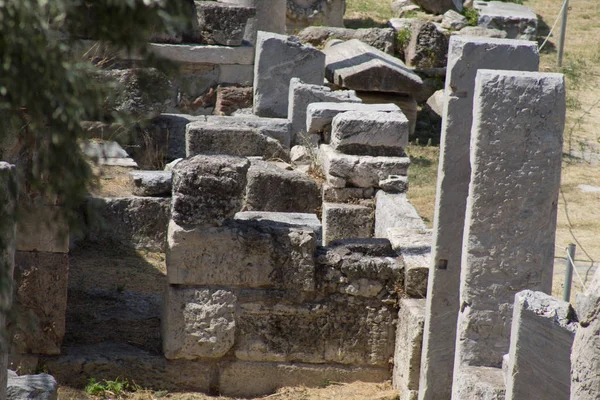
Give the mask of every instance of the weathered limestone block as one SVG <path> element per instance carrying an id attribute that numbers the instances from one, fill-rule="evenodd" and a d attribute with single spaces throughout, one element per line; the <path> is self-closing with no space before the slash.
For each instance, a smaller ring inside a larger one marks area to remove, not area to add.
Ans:
<path id="1" fill-rule="evenodd" d="M 478 12 L 478 27 L 496 29 L 507 32 L 507 39 L 535 40 L 537 33 L 537 16 L 530 7 L 519 4 L 496 1 L 485 2 L 481 1 L 475 1 L 473 6 Z"/>
<path id="2" fill-rule="evenodd" d="M 357 381 L 368 382 L 382 382 L 389 378 L 389 373 L 387 367 L 351 366 L 336 364 L 277 363 L 257 362 L 236 361 L 223 363 L 219 377 L 220 393 L 224 395 L 234 397 L 249 398 L 271 394 L 281 387 L 305 386 L 310 387 L 322 387 L 324 378 L 337 382 L 353 382 Z"/>
<path id="3" fill-rule="evenodd" d="M 407 46 L 404 50 L 406 64 L 417 69 L 438 68 L 446 66 L 448 47 L 448 40 L 445 34 L 433 23 L 424 21 L 413 25 L 409 42 Z"/>
<path id="4" fill-rule="evenodd" d="M 167 142 L 167 148 L 165 158 L 169 161 L 179 158 L 183 158 L 186 156 L 185 149 L 185 132 L 187 124 L 193 121 L 206 118 L 203 116 L 196 116 L 184 114 L 173 114 L 163 113 L 154 118 L 146 129 L 155 140 L 159 142 Z"/>
<path id="5" fill-rule="evenodd" d="M 14 267 L 14 258 L 16 241 L 17 203 L 18 189 L 16 171 L 15 166 L 4 162 L 0 162 L 0 201 L 0 216 L 3 222 L 0 225 L 0 257 L 0 280 L 3 282 L 8 282 L 12 283 L 12 279 Z M 4 398 L 6 391 L 8 360 L 9 346 L 6 335 L 0 335 L 0 398 Z M 12 303 L 12 295 L 13 291 L 12 284 L 0 286 L 0 329 L 5 332 L 6 326 L 6 310 L 10 308 Z"/>
<path id="6" fill-rule="evenodd" d="M 252 162 L 247 174 L 246 207 L 247 211 L 266 211 L 312 213 L 321 206 L 321 190 L 320 185 L 307 175 L 296 170 L 287 170 L 268 162 L 258 160 Z"/>
<path id="7" fill-rule="evenodd" d="M 289 94 L 288 116 L 291 125 L 290 129 L 293 137 L 293 143 L 298 144 L 304 144 L 307 138 L 302 137 L 303 133 L 309 132 L 306 127 L 307 115 L 307 107 L 312 103 L 328 102 L 329 103 L 360 103 L 361 101 L 356 95 L 354 91 L 348 90 L 333 91 L 329 88 L 320 84 L 306 84 L 297 78 L 290 79 Z"/>
<path id="8" fill-rule="evenodd" d="M 315 235 L 317 244 L 321 242 L 322 234 L 322 225 L 316 214 L 291 212 L 293 213 L 244 211 L 242 212 L 236 213 L 234 219 L 238 220 L 261 221 L 270 221 L 296 227 L 306 228 L 313 231 Z"/>
<path id="9" fill-rule="evenodd" d="M 575 312 L 569 303 L 561 301 L 545 293 L 526 290 L 516 294 L 512 324 L 508 362 L 508 369 L 505 376 L 506 386 L 506 400 L 542 398 L 546 399 L 566 400 L 570 399 L 571 379 L 571 349 L 578 324 L 576 319 Z"/>
<path id="10" fill-rule="evenodd" d="M 335 27 L 344 27 L 343 18 L 346 8 L 346 0 L 314 0 L 310 1 L 296 0 L 287 0 L 287 14 L 286 27 L 288 31 L 292 31 L 301 29 L 310 25 L 315 25 Z"/>
<path id="11" fill-rule="evenodd" d="M 289 37 L 282 35 L 259 31 L 257 38 L 256 53 L 254 75 L 254 114 L 264 117 L 275 117 L 286 118 L 288 111 L 290 78 L 298 77 L 303 83 L 322 85 L 324 78 L 324 71 L 325 55 L 314 47 L 302 45 L 296 37 Z"/>
<path id="12" fill-rule="evenodd" d="M 241 210 L 246 186 L 246 175 L 251 163 L 245 158 L 220 155 L 216 156 L 198 155 L 179 162 L 173 169 L 173 180 L 172 219 L 178 224 L 192 224 L 219 225 L 226 219 L 233 217 L 235 213 Z"/>
<path id="13" fill-rule="evenodd" d="M 244 39 L 252 43 L 256 43 L 256 39 L 257 31 L 261 31 L 272 32 L 282 34 L 286 34 L 286 0 L 272 0 L 268 1 L 260 0 L 217 0 L 223 3 L 233 4 L 256 8 L 256 17 L 248 19 Z"/>
<path id="14" fill-rule="evenodd" d="M 170 217 L 170 198 L 144 197 L 122 197 L 120 198 L 90 198 L 88 202 L 89 210 L 85 217 L 88 224 L 86 228 L 85 239 L 94 242 L 103 242 L 107 244 L 121 245 L 139 248 L 146 248 L 154 250 L 164 251 L 168 221 Z"/>
<path id="15" fill-rule="evenodd" d="M 525 288 L 551 293 L 558 194 L 560 182 L 562 143 L 565 113 L 564 75 L 528 72 L 479 70 L 476 77 L 473 112 L 471 156 L 472 169 L 467 202 L 461 267 L 460 308 L 457 325 L 456 354 L 454 382 L 461 381 L 465 366 L 501 367 L 503 355 L 508 352 L 514 295 Z"/>
<path id="16" fill-rule="evenodd" d="M 576 307 L 579 324 L 572 347 L 571 358 L 571 400 L 589 400 L 597 398 L 600 394 L 600 370 L 599 366 L 600 344 L 600 310 L 600 270 L 597 270 L 592 281 L 584 292 L 577 296 Z"/>
<path id="17" fill-rule="evenodd" d="M 280 222 L 267 220 L 238 220 L 231 221 L 220 227 L 201 227 L 179 226 L 173 220 L 169 225 L 167 260 L 167 277 L 170 284 L 218 286 L 230 286 L 283 289 L 314 291 L 314 263 L 313 256 L 316 246 L 316 236 L 313 230 L 300 225 L 296 226 Z"/>
<path id="18" fill-rule="evenodd" d="M 17 226 L 17 236 L 16 249 L 19 251 L 33 251 L 63 253 L 68 253 L 69 249 L 69 228 L 63 214 L 63 210 L 59 207 L 55 206 L 45 206 L 31 205 L 21 209 Z"/>
<path id="19" fill-rule="evenodd" d="M 244 37 L 246 24 L 248 19 L 256 15 L 256 9 L 249 7 L 244 7 L 214 2 L 195 0 L 196 19 L 192 18 L 192 29 L 184 36 L 188 40 L 199 43 L 230 46 L 240 46 Z"/>
<path id="20" fill-rule="evenodd" d="M 375 298 L 387 301 L 395 301 L 397 297 L 397 289 L 403 278 L 403 265 L 395 251 L 391 247 L 390 243 L 387 239 L 361 238 L 359 239 L 347 239 L 334 241 L 327 246 L 318 248 L 316 258 L 316 271 L 319 284 L 318 290 L 325 295 L 340 293 L 363 298 Z"/>
<path id="21" fill-rule="evenodd" d="M 102 165 L 137 168 L 138 165 L 121 146 L 120 144 L 114 141 L 97 142 L 95 141 L 86 141 L 81 143 L 80 147 L 86 156 L 90 158 L 95 164 Z"/>
<path id="22" fill-rule="evenodd" d="M 432 233 L 429 229 L 419 228 L 394 227 L 387 229 L 387 235 L 394 249 L 401 254 L 405 265 L 404 293 L 410 297 L 417 298 L 422 298 L 426 297 L 429 272 L 431 263 L 431 253 Z"/>
<path id="23" fill-rule="evenodd" d="M 347 155 L 336 151 L 327 145 L 321 145 L 319 149 L 319 159 L 329 183 L 331 184 L 331 177 L 341 179 L 344 183 L 343 187 L 347 184 L 351 186 L 366 188 L 378 187 L 380 181 L 387 178 L 391 175 L 399 175 L 406 176 L 410 160 L 408 157 L 380 157 Z M 332 186 L 339 187 L 337 184 Z"/>
<path id="24" fill-rule="evenodd" d="M 364 103 L 369 104 L 393 104 L 399 107 L 404 115 L 409 119 L 409 131 L 411 135 L 414 133 L 418 110 L 418 105 L 416 100 L 417 96 L 422 96 L 421 93 L 429 90 L 424 82 L 422 89 L 418 92 L 412 94 L 408 94 L 385 92 L 369 91 L 371 92 L 363 91 L 357 92 L 357 96 L 361 98 Z"/>
<path id="25" fill-rule="evenodd" d="M 373 197 L 376 191 L 372 188 L 357 188 L 351 187 L 337 188 L 333 187 L 326 183 L 323 186 L 323 192 L 322 199 L 324 202 L 339 203 L 343 203 L 350 202 L 354 201 L 358 199 L 369 199 Z"/>
<path id="26" fill-rule="evenodd" d="M 400 108 L 393 104 L 357 104 L 346 102 L 333 103 L 331 102 L 320 102 L 316 103 L 308 104 L 306 111 L 306 132 L 311 133 L 317 133 L 326 130 L 331 124 L 335 116 L 341 113 L 352 111 L 373 112 L 401 112 Z"/>
<path id="27" fill-rule="evenodd" d="M 8 373 L 8 383 L 6 391 L 6 400 L 58 400 L 58 384 L 56 380 L 53 376 L 47 374 L 27 375 L 18 376 L 16 372 L 9 370 Z"/>
<path id="28" fill-rule="evenodd" d="M 327 203 L 323 203 L 323 244 L 326 245 L 335 240 L 357 238 L 370 238 L 373 234 L 373 211 L 372 207 L 354 204 Z"/>
<path id="29" fill-rule="evenodd" d="M 160 57 L 168 59 L 175 62 L 185 63 L 206 64 L 231 65 L 252 65 L 254 61 L 254 46 L 238 46 L 240 47 L 224 46 L 204 45 L 162 44 L 150 43 L 148 46 L 149 51 Z"/>
<path id="30" fill-rule="evenodd" d="M 133 187 L 133 194 L 139 196 L 167 196 L 171 194 L 172 188 L 172 173 L 167 171 L 131 171 L 129 174 Z"/>
<path id="31" fill-rule="evenodd" d="M 388 193 L 404 193 L 408 191 L 408 177 L 404 176 L 394 175 L 390 175 L 388 178 L 384 179 L 379 182 L 379 187 L 384 191 Z"/>
<path id="32" fill-rule="evenodd" d="M 408 200 L 405 193 L 395 194 L 387 193 L 381 190 L 376 193 L 375 220 L 375 237 L 388 238 L 388 228 L 394 228 L 417 229 L 425 229 L 426 227 L 424 223 L 414 207 Z"/>
<path id="33" fill-rule="evenodd" d="M 441 25 L 442 28 L 449 29 L 457 31 L 462 29 L 467 26 L 468 21 L 466 17 L 453 10 L 449 10 L 444 13 Z"/>
<path id="34" fill-rule="evenodd" d="M 289 160 L 289 154 L 279 141 L 261 133 L 255 128 L 243 125 L 242 121 L 226 124 L 213 121 L 198 121 L 187 125 L 186 130 L 186 155 L 189 157 L 199 154 L 224 154 L 236 156 L 260 156 L 267 159 L 272 158 L 277 158 L 285 160 Z M 228 119 L 236 119 L 233 116 Z"/>
<path id="35" fill-rule="evenodd" d="M 416 399 L 418 393 L 421 356 L 421 350 L 423 334 L 423 328 L 425 316 L 425 300 L 407 299 L 400 299 L 399 304 L 399 309 L 396 333 L 396 343 L 394 355 L 394 367 L 392 376 L 392 380 L 394 388 L 400 391 L 400 399 Z"/>
<path id="36" fill-rule="evenodd" d="M 462 11 L 463 5 L 461 0 L 412 0 L 424 10 L 431 13 L 440 15 L 452 9 L 457 9 L 458 11 Z"/>
<path id="37" fill-rule="evenodd" d="M 400 112 L 393 113 L 350 111 L 335 116 L 332 122 L 331 140 L 330 144 L 333 149 L 348 154 L 378 156 L 405 156 L 404 148 L 408 145 L 409 127 L 408 119 Z"/>
<path id="38" fill-rule="evenodd" d="M 168 285 L 163 316 L 163 351 L 166 358 L 171 359 L 219 358 L 225 355 L 234 345 L 236 330 L 235 312 L 237 300 L 236 295 L 231 291 L 223 289 L 213 289 L 189 287 Z"/>
<path id="39" fill-rule="evenodd" d="M 320 302 L 305 302 L 298 304 L 283 300 L 273 299 L 257 300 L 239 303 L 239 311 L 236 318 L 237 340 L 235 346 L 235 356 L 242 361 L 331 363 L 376 366 L 386 366 L 393 353 L 394 343 L 394 308 L 383 304 L 379 299 L 362 299 L 357 296 L 333 295 Z"/>
<path id="40" fill-rule="evenodd" d="M 393 29 L 389 28 L 379 28 L 353 29 L 339 28 L 324 26 L 311 26 L 302 30 L 298 35 L 301 41 L 306 42 L 318 47 L 323 46 L 327 41 L 331 39 L 348 40 L 357 39 L 390 55 L 394 55 L 394 51 L 395 33 Z"/>
<path id="41" fill-rule="evenodd" d="M 240 109 L 248 108 L 252 107 L 252 94 L 253 90 L 252 87 L 248 87 L 226 86 L 220 85 L 217 89 L 217 94 L 215 106 L 215 114 L 221 116 L 228 116 Z"/>
<path id="42" fill-rule="evenodd" d="M 503 372 L 501 368 L 472 366 L 464 367 L 464 371 L 457 380 L 453 383 L 452 392 L 453 390 L 452 398 L 463 400 L 505 400 L 505 387 L 504 383 Z"/>
<path id="43" fill-rule="evenodd" d="M 421 89 L 423 84 L 422 79 L 411 70 L 400 60 L 358 40 L 354 39 L 341 43 L 333 43 L 324 50 L 326 57 L 326 68 L 325 75 L 330 82 L 341 87 L 357 90 L 391 92 L 411 94 Z"/>
<path id="44" fill-rule="evenodd" d="M 243 127 L 252 128 L 261 134 L 277 140 L 287 150 L 290 146 L 291 142 L 290 121 L 282 118 L 263 118 L 252 115 L 235 115 L 234 117 L 216 116 L 208 116 L 204 117 L 204 121 L 205 125 L 215 126 L 215 128 L 238 127 Z"/>
<path id="45" fill-rule="evenodd" d="M 27 252 L 17 251 L 15 255 L 15 265 L 14 278 L 16 287 L 15 306 L 19 308 L 14 320 L 15 332 L 13 336 L 13 349 L 19 353 L 48 354 L 59 354 L 65 331 L 65 316 L 67 304 L 67 290 L 69 263 L 69 258 L 67 254 L 42 252 Z"/>
<path id="46" fill-rule="evenodd" d="M 450 397 L 451 391 L 456 339 L 456 320 L 460 306 L 458 295 L 460 283 L 462 242 L 466 202 L 471 172 L 470 151 L 474 85 L 477 70 L 481 68 L 528 70 L 538 70 L 539 54 L 535 43 L 521 41 L 455 36 L 450 39 L 445 95 L 445 105 L 443 111 L 439 169 L 433 231 L 432 262 L 429 277 L 422 368 L 420 390 L 421 400 L 431 400 Z M 447 213 L 441 210 L 454 210 Z"/>
<path id="47" fill-rule="evenodd" d="M 504 31 L 496 29 L 486 28 L 481 27 L 477 26 L 473 27 L 474 26 L 469 26 L 464 28 L 459 31 L 454 33 L 455 35 L 464 36 L 480 37 L 497 38 L 502 39 L 507 37 L 507 33 Z"/>

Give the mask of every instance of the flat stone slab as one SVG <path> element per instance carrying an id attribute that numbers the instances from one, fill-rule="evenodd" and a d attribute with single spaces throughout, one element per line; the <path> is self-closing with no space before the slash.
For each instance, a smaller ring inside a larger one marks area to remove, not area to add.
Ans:
<path id="1" fill-rule="evenodd" d="M 326 78 L 331 82 L 341 87 L 355 90 L 393 92 L 411 94 L 420 90 L 423 84 L 421 78 L 405 65 L 402 61 L 356 39 L 345 42 L 331 44 L 324 50 L 326 57 Z"/>
<path id="2" fill-rule="evenodd" d="M 425 230 L 426 226 L 414 207 L 408 200 L 405 193 L 397 194 L 387 193 L 383 191 L 378 191 L 376 195 L 375 228 L 375 237 L 388 238 L 388 233 L 391 228 L 401 228 L 408 229 Z"/>
<path id="3" fill-rule="evenodd" d="M 404 149 L 408 144 L 409 128 L 409 120 L 400 112 L 389 113 L 379 112 L 348 111 L 335 116 L 332 122 L 330 146 L 336 150 L 348 154 L 378 156 L 405 156 Z"/>
<path id="4" fill-rule="evenodd" d="M 381 157 L 349 155 L 338 152 L 327 145 L 321 145 L 319 149 L 319 159 L 330 184 L 332 177 L 337 180 L 342 180 L 337 184 L 343 183 L 342 187 L 347 186 L 352 186 L 366 188 L 378 187 L 380 181 L 387 178 L 391 175 L 399 175 L 406 176 L 410 161 L 409 157 Z M 341 186 L 334 185 L 336 188 Z"/>
<path id="5" fill-rule="evenodd" d="M 133 194 L 139 196 L 167 196 L 171 194 L 172 186 L 172 173 L 167 171 L 131 171 L 129 174 L 133 187 Z"/>
<path id="6" fill-rule="evenodd" d="M 262 221 L 270 221 L 287 225 L 311 229 L 315 233 L 318 243 L 320 243 L 322 234 L 322 225 L 316 214 L 292 212 L 277 212 L 255 211 L 247 211 L 243 212 L 235 213 L 234 219 L 239 220 Z"/>
<path id="7" fill-rule="evenodd" d="M 254 54 L 255 50 L 254 46 L 246 45 L 236 47 L 228 46 L 206 45 L 165 44 L 149 43 L 147 48 L 157 56 L 176 62 L 187 63 L 216 64 L 223 65 L 233 64 L 250 65 L 254 65 Z"/>
<path id="8" fill-rule="evenodd" d="M 483 1 L 475 1 L 473 5 L 474 9 L 478 11 L 478 26 L 485 28 L 496 29 L 507 32 L 507 39 L 535 40 L 537 33 L 537 16 L 531 8 L 523 5 L 508 2 L 494 1 L 485 2 Z"/>
<path id="9" fill-rule="evenodd" d="M 255 129 L 258 133 L 272 138 L 278 140 L 285 149 L 289 149 L 291 142 L 291 124 L 289 120 L 284 118 L 265 118 L 252 115 L 236 115 L 231 117 L 223 116 L 207 116 L 203 117 L 202 121 L 211 126 L 230 127 L 247 127 Z"/>
<path id="10" fill-rule="evenodd" d="M 329 102 L 309 103 L 306 112 L 306 130 L 309 134 L 321 132 L 331 124 L 335 116 L 341 113 L 350 111 L 369 112 L 401 112 L 401 110 L 396 104 L 368 104 L 341 102 L 337 103 Z"/>
<path id="11" fill-rule="evenodd" d="M 370 28 L 352 29 L 322 26 L 310 26 L 299 32 L 298 36 L 303 42 L 307 42 L 315 46 L 323 46 L 328 40 L 335 39 L 346 40 L 357 39 L 382 51 L 390 55 L 394 55 L 394 49 L 395 33 L 393 29 L 389 28 Z"/>
<path id="12" fill-rule="evenodd" d="M 129 157 L 128 153 L 116 142 L 91 142 L 87 141 L 80 145 L 84 153 L 100 165 L 127 167 L 137 168 L 138 164 L 133 159 Z"/>

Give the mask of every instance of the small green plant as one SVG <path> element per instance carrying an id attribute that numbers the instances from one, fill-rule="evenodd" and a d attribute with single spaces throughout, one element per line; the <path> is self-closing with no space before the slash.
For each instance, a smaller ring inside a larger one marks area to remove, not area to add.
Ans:
<path id="1" fill-rule="evenodd" d="M 87 385 L 85 386 L 84 390 L 87 394 L 94 395 L 99 395 L 104 393 L 105 389 L 104 385 L 101 383 L 96 381 L 95 378 L 90 378 L 88 381 Z"/>
<path id="2" fill-rule="evenodd" d="M 401 29 L 396 33 L 396 38 L 398 46 L 398 48 L 402 48 L 403 49 L 407 47 L 410 41 L 411 37 L 411 32 L 410 28 L 406 27 L 405 27 Z"/>
<path id="3" fill-rule="evenodd" d="M 114 396 L 121 396 L 127 390 L 133 390 L 137 389 L 137 385 L 130 385 L 127 379 L 120 380 L 118 377 L 114 380 L 104 380 L 101 382 L 96 381 L 95 378 L 90 378 L 87 384 L 84 389 L 87 394 L 99 396 L 103 396 L 107 394 L 110 394 Z"/>
<path id="4" fill-rule="evenodd" d="M 479 13 L 476 9 L 472 8 L 465 7 L 463 10 L 463 15 L 466 17 L 468 26 L 477 26 L 478 22 Z"/>

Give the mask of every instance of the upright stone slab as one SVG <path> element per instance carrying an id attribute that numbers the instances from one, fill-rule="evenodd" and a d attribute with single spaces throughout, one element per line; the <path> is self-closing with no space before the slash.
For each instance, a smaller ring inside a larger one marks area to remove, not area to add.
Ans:
<path id="1" fill-rule="evenodd" d="M 529 289 L 551 293 L 554 247 L 565 113 L 564 75 L 547 73 L 481 70 L 477 73 L 474 97 L 471 154 L 472 169 L 466 208 L 461 266 L 461 275 L 455 361 L 453 384 L 453 395 L 459 396 L 459 387 L 463 388 L 461 399 L 476 398 L 465 392 L 463 384 L 470 366 L 500 368 L 504 354 L 508 353 L 514 296 L 519 291 Z"/>
<path id="2" fill-rule="evenodd" d="M 7 312 L 10 308 L 12 303 L 12 278 L 14 266 L 14 259 L 16 239 L 16 218 L 17 196 L 18 192 L 17 185 L 16 170 L 14 166 L 4 162 L 0 162 L 0 219 L 2 222 L 0 225 L 0 330 L 5 333 Z M 7 342 L 7 335 L 3 334 L 0 337 L 0 399 L 6 398 L 7 376 L 9 344 Z"/>
<path id="3" fill-rule="evenodd" d="M 285 34 L 286 30 L 286 0 L 218 0 L 219 2 L 240 5 L 240 6 L 253 7 L 256 9 L 256 17 L 248 19 L 244 39 L 252 43 L 256 42 L 257 31 L 261 31 L 272 32 L 281 34 Z"/>
<path id="4" fill-rule="evenodd" d="M 473 93 L 476 71 L 481 68 L 490 68 L 526 70 L 537 70 L 540 61 L 536 43 L 497 39 L 462 37 L 451 37 L 445 91 L 446 95 L 441 138 L 432 252 L 432 267 L 429 274 L 422 368 L 420 389 L 420 400 L 446 400 L 450 398 L 455 344 L 456 320 L 459 308 L 458 295 L 460 276 L 460 265 L 465 208 L 470 176 L 469 148 L 471 133 Z"/>
<path id="5" fill-rule="evenodd" d="M 506 386 L 506 400 L 535 399 L 569 400 L 571 383 L 571 363 L 570 359 L 571 349 L 577 327 L 575 312 L 569 303 L 557 299 L 544 293 L 525 290 L 515 295 L 515 300 L 507 372 L 505 376 Z"/>
<path id="6" fill-rule="evenodd" d="M 572 366 L 571 383 L 571 400 L 588 400 L 597 399 L 600 395 L 600 370 L 598 362 L 600 358 L 600 269 L 598 269 L 595 274 L 594 278 L 587 288 L 584 293 L 577 296 L 576 309 L 579 320 L 579 325 L 572 348 L 571 361 Z"/>
<path id="7" fill-rule="evenodd" d="M 300 44 L 298 37 L 289 37 L 273 33 L 259 31 L 257 37 L 254 77 L 254 114 L 265 117 L 287 117 L 290 80 L 295 77 L 306 83 L 321 85 L 324 80 L 325 54 L 313 47 Z"/>
<path id="8" fill-rule="evenodd" d="M 290 82 L 289 95 L 288 116 L 291 126 L 291 131 L 293 143 L 298 144 L 304 144 L 305 140 L 301 137 L 302 133 L 306 133 L 307 107 L 312 103 L 319 103 L 323 102 L 334 103 L 361 103 L 361 100 L 357 97 L 355 92 L 351 90 L 332 91 L 326 86 L 303 83 L 299 78 L 292 78 Z"/>

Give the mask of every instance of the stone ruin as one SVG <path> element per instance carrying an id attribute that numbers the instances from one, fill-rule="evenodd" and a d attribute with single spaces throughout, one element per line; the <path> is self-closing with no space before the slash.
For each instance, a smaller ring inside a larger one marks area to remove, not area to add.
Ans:
<path id="1" fill-rule="evenodd" d="M 88 225 L 83 235 L 69 235 L 56 204 L 34 207 L 0 232 L 3 270 L 15 271 L 15 301 L 27 317 L 13 321 L 12 343 L 1 342 L 3 370 L 7 364 L 21 374 L 43 369 L 52 374 L 23 378 L 9 371 L 9 391 L 56 390 L 56 383 L 83 386 L 88 379 L 128 378 L 145 387 L 246 397 L 270 394 L 281 386 L 322 384 L 324 380 L 381 382 L 391 378 L 401 399 L 592 399 L 600 393 L 596 359 L 598 352 L 598 276 L 575 307 L 550 296 L 565 107 L 564 76 L 538 72 L 539 58 L 536 43 L 521 40 L 455 36 L 450 39 L 447 56 L 437 199 L 432 231 L 407 200 L 410 160 L 405 151 L 416 124 L 416 99 L 427 85 L 418 74 L 390 54 L 355 38 L 330 42 L 322 51 L 281 34 L 281 25 L 272 20 L 270 31 L 256 30 L 268 22 L 258 0 L 210 4 L 195 36 L 200 43 L 152 43 L 150 51 L 181 64 L 186 75 L 166 85 L 176 95 L 159 101 L 128 92 L 122 100 L 126 111 L 150 110 L 155 114 L 146 133 L 157 139 L 167 166 L 164 170 L 138 170 L 136 162 L 116 142 L 87 143 L 83 150 L 106 167 L 128 168 L 132 195 L 121 197 L 90 197 L 82 217 Z M 105 263 L 121 263 L 124 282 L 149 279 L 126 264 L 135 262 L 124 253 L 103 255 L 121 247 L 163 255 L 167 273 L 150 274 L 151 283 L 136 290 L 103 288 L 99 262 L 68 268 L 89 252 Z M 252 84 L 250 94 L 239 105 L 218 88 L 216 98 L 236 109 L 223 116 L 205 115 L 211 107 L 187 108 L 181 101 L 188 89 L 180 85 L 186 78 L 201 85 Z M 231 26 L 238 38 L 206 29 L 213 8 L 220 7 L 251 24 Z M 0 176 L 3 188 L 2 215 L 14 217 L 16 196 L 14 167 L 2 162 Z M 115 130 L 114 126 L 89 122 L 89 130 L 99 137 Z M 109 73 L 127 78 L 129 70 Z"/>

